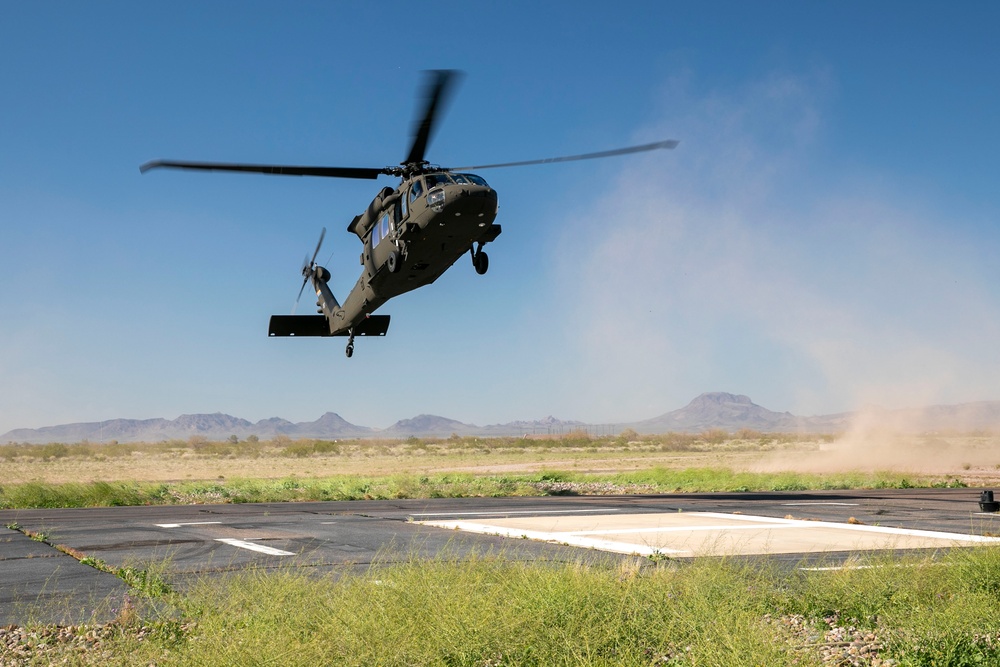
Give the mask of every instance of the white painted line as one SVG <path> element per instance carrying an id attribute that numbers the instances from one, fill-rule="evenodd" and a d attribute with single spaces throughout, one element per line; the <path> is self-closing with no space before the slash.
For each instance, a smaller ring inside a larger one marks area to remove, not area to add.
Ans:
<path id="1" fill-rule="evenodd" d="M 691 512 L 690 515 L 732 519 L 744 521 L 755 521 L 763 523 L 777 523 L 795 525 L 801 527 L 814 527 L 837 528 L 862 532 L 871 532 L 898 535 L 932 538 L 981 543 L 989 543 L 1000 542 L 1000 538 L 966 534 L 961 534 L 912 529 L 821 521 L 811 521 L 747 515 L 735 515 L 706 512 Z"/>
<path id="2" fill-rule="evenodd" d="M 906 568 L 923 567 L 928 565 L 932 565 L 940 567 L 951 567 L 952 563 L 936 562 L 929 563 L 918 563 L 914 564 L 896 563 L 885 565 L 881 564 L 877 565 L 850 565 L 815 567 L 799 567 L 798 569 L 802 571 L 813 571 L 817 572 L 828 571 L 849 570 L 872 569 L 888 567 L 895 568 Z"/>
<path id="3" fill-rule="evenodd" d="M 969 534 L 961 534 L 913 529 L 897 528 L 864 525 L 842 524 L 832 524 L 863 532 L 870 532 L 931 538 L 978 543 L 995 543 L 1000 542 L 1000 538 Z"/>
<path id="4" fill-rule="evenodd" d="M 415 517 L 446 516 L 491 516 L 498 515 L 503 516 L 525 514 L 535 515 L 544 514 L 562 514 L 593 513 L 600 512 L 604 513 L 613 512 L 620 512 L 621 508 L 600 508 L 596 509 L 551 510 L 515 510 L 509 511 L 505 510 L 489 511 L 459 512 L 414 513 L 408 516 Z"/>
<path id="5" fill-rule="evenodd" d="M 426 523 L 436 527 L 452 529 L 458 529 L 469 532 L 512 538 L 521 538 L 586 548 L 626 554 L 646 555 L 661 554 L 690 554 L 690 551 L 617 542 L 583 537 L 572 533 L 558 533 L 535 531 L 500 527 L 463 521 L 436 521 Z"/>
<path id="6" fill-rule="evenodd" d="M 198 525 L 218 524 L 223 523 L 220 521 L 208 521 L 204 522 L 175 523 L 165 524 L 154 524 L 157 526 L 163 528 L 175 528 L 183 526 Z"/>
<path id="7" fill-rule="evenodd" d="M 287 556 L 288 555 L 295 555 L 294 553 L 262 545 L 252 543 L 248 541 L 230 538 L 218 538 L 214 541 L 218 541 L 233 546 L 271 555 Z"/>
<path id="8" fill-rule="evenodd" d="M 797 529 L 808 527 L 829 528 L 831 524 L 820 522 L 808 522 L 816 526 L 780 525 L 765 524 L 761 525 L 715 525 L 693 526 L 636 528 L 628 529 L 606 529 L 589 531 L 585 530 L 562 533 L 557 532 L 552 534 L 561 535 L 589 535 L 657 533 L 711 531 L 760 530 Z"/>
<path id="9" fill-rule="evenodd" d="M 734 514 L 710 512 L 687 512 L 686 515 L 691 516 L 730 520 L 763 523 L 788 524 L 799 525 L 804 524 L 823 523 L 821 522 L 808 521 L 797 519 L 790 519 L 740 514 Z"/>
<path id="10" fill-rule="evenodd" d="M 841 506 L 858 506 L 860 503 L 832 502 L 823 502 L 818 501 L 814 502 L 783 503 L 782 506 L 812 506 L 816 505 Z"/>

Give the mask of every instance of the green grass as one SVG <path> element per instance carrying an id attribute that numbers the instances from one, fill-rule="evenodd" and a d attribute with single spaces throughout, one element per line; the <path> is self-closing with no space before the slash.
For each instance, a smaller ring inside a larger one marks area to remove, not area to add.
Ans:
<path id="1" fill-rule="evenodd" d="M 865 628 L 877 636 L 881 658 L 891 657 L 900 665 L 1000 665 L 1000 617 L 994 612 L 1000 585 L 1000 548 L 955 550 L 938 558 L 880 556 L 855 562 L 861 569 L 820 572 L 793 571 L 758 560 L 711 559 L 656 565 L 610 560 L 598 563 L 519 562 L 492 554 L 373 567 L 360 575 L 346 570 L 318 577 L 307 570 L 250 571 L 199 581 L 188 593 L 175 595 L 178 616 L 174 621 L 145 624 L 143 634 L 123 628 L 105 647 L 104 664 L 139 665 L 466 665 L 599 665 L 748 666 L 819 665 L 828 624 Z M 792 631 L 781 619 L 797 616 L 804 619 L 801 632 Z"/>
<path id="2" fill-rule="evenodd" d="M 782 603 L 783 607 L 817 617 L 837 612 L 853 624 L 879 630 L 886 641 L 888 654 L 898 656 L 902 665 L 1000 665 L 1000 617 L 995 612 L 1000 593 L 1000 547 L 984 547 L 973 549 L 955 549 L 939 560 L 911 557 L 896 559 L 882 554 L 865 563 L 871 567 L 844 570 L 806 577 Z"/>
<path id="3" fill-rule="evenodd" d="M 555 471 L 518 475 L 439 474 L 426 476 L 405 474 L 380 477 L 341 476 L 317 478 L 289 478 L 273 480 L 222 480 L 206 482 L 104 482 L 49 484 L 35 482 L 0 486 L 0 509 L 155 505 L 172 504 L 270 502 L 451 497 L 491 497 L 523 495 L 706 492 L 791 491 L 796 490 L 866 488 L 907 488 L 925 486 L 965 486 L 961 481 L 888 472 L 827 474 L 737 472 L 727 468 L 698 468 L 678 470 L 655 468 L 650 470 L 600 475 Z"/>
<path id="4" fill-rule="evenodd" d="M 466 560 L 441 559 L 373 570 L 364 575 L 315 578 L 301 572 L 248 572 L 198 584 L 182 602 L 184 618 L 198 622 L 195 631 L 168 642 L 134 643 L 124 638 L 115 653 L 124 657 L 121 664 L 140 664 L 155 657 L 157 665 L 257 664 L 310 665 L 647 665 L 664 656 L 685 656 L 686 664 L 710 664 L 719 656 L 728 664 L 784 665 L 776 628 L 765 623 L 766 598 L 729 595 L 727 588 L 758 581 L 762 574 L 749 568 L 692 568 L 683 572 L 661 570 L 646 577 L 635 568 L 573 564 L 528 564 L 509 561 L 499 556 L 481 556 Z"/>

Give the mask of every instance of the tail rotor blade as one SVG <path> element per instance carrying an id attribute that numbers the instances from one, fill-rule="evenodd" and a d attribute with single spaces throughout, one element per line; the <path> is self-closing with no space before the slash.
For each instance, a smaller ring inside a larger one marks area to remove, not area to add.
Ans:
<path id="1" fill-rule="evenodd" d="M 307 264 L 304 264 L 302 269 L 303 281 L 299 292 L 294 302 L 291 310 L 291 314 L 295 314 L 300 300 L 306 286 L 312 274 Z"/>
<path id="2" fill-rule="evenodd" d="M 315 250 L 311 260 L 309 263 L 310 267 L 314 265 L 319 252 L 323 241 L 325 237 L 326 229 L 327 228 L 323 227 Z"/>
<path id="3" fill-rule="evenodd" d="M 303 279 L 302 285 L 292 308 L 292 314 L 295 314 L 297 307 L 305 288 L 309 281 L 315 274 L 316 266 L 315 261 L 321 248 L 327 229 L 323 227 L 316 247 L 313 255 L 310 260 L 308 256 L 304 257 L 301 272 Z"/>
<path id="4" fill-rule="evenodd" d="M 296 299 L 295 304 L 296 302 L 296 306 L 301 298 L 301 297 L 308 282 L 310 276 L 308 274 L 304 279 L 301 287 Z"/>

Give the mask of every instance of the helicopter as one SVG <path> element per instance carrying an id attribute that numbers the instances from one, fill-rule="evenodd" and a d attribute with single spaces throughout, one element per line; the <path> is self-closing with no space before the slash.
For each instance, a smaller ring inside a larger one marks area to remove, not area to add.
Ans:
<path id="1" fill-rule="evenodd" d="M 489 258 L 482 248 L 501 234 L 501 226 L 495 222 L 498 211 L 498 195 L 483 179 L 472 171 L 592 159 L 677 147 L 679 141 L 671 140 L 578 155 L 484 165 L 445 168 L 429 163 L 424 157 L 439 116 L 453 90 L 460 72 L 453 70 L 434 70 L 427 72 L 423 91 L 424 107 L 413 127 L 411 147 L 405 159 L 397 166 L 377 168 L 266 165 L 183 161 L 158 159 L 140 165 L 140 173 L 159 168 L 325 177 L 374 180 L 383 175 L 401 178 L 397 187 L 383 187 L 364 211 L 351 220 L 346 230 L 357 235 L 362 245 L 360 260 L 363 271 L 342 305 L 329 287 L 330 271 L 315 263 L 327 231 L 324 226 L 311 259 L 307 257 L 300 270 L 303 280 L 296 303 L 310 281 L 317 296 L 317 315 L 272 315 L 268 332 L 270 337 L 331 336 L 347 337 L 346 356 L 352 358 L 356 336 L 385 336 L 391 316 L 372 314 L 389 299 L 432 283 L 467 253 L 477 274 L 482 275 L 488 271 Z"/>

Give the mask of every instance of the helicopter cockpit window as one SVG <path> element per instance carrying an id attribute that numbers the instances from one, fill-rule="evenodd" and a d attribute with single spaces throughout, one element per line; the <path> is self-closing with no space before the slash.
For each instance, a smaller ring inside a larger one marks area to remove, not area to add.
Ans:
<path id="1" fill-rule="evenodd" d="M 411 187 L 409 198 L 409 202 L 411 203 L 421 196 L 423 192 L 423 188 L 421 180 L 415 180 Z"/>
<path id="2" fill-rule="evenodd" d="M 389 232 L 389 214 L 387 213 L 382 216 L 380 227 L 380 237 L 383 238 L 387 237 Z"/>
<path id="3" fill-rule="evenodd" d="M 489 187 L 486 181 L 481 177 L 477 175 L 473 174 L 460 174 L 473 183 L 485 187 Z"/>
<path id="4" fill-rule="evenodd" d="M 429 174 L 425 176 L 428 190 L 430 190 L 439 185 L 446 185 L 450 183 L 450 180 L 446 174 L 442 173 L 438 173 L 436 174 Z"/>
<path id="5" fill-rule="evenodd" d="M 461 185 L 466 185 L 470 182 L 461 174 L 451 174 L 451 177 L 454 182 Z"/>

